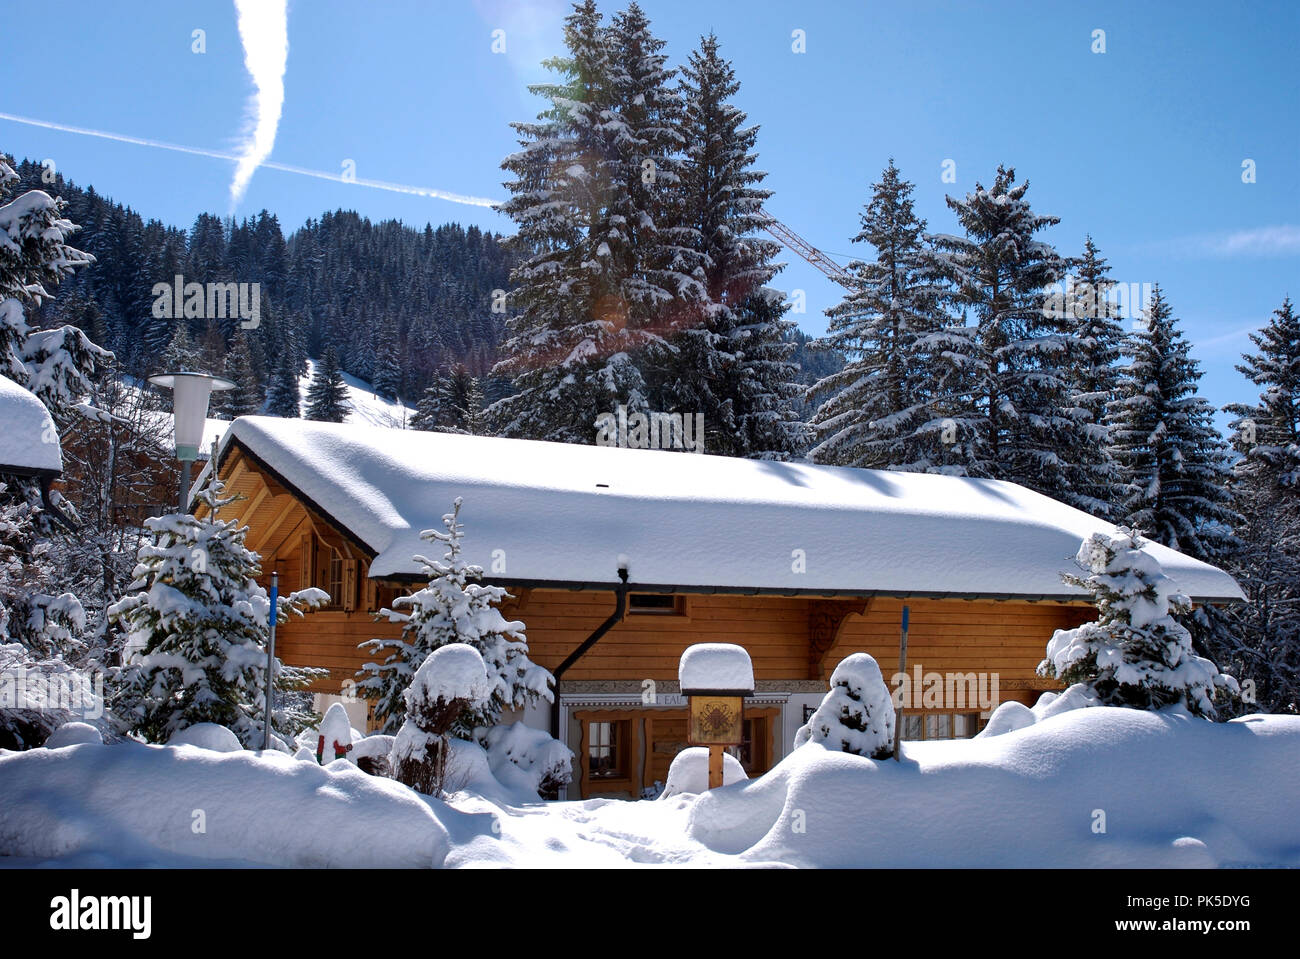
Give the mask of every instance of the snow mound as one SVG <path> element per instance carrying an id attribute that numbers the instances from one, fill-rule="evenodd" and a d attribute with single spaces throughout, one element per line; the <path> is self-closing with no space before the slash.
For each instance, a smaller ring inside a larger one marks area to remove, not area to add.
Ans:
<path id="1" fill-rule="evenodd" d="M 659 799 L 667 799 L 677 795 L 705 793 L 709 791 L 708 782 L 709 747 L 689 747 L 679 752 L 670 765 L 664 790 Z M 739 761 L 728 753 L 723 752 L 723 785 L 727 786 L 749 779 Z"/>
<path id="2" fill-rule="evenodd" d="M 1031 708 L 1017 701 L 1005 701 L 995 709 L 984 728 L 974 738 L 981 738 L 997 736 L 1033 725 L 1038 719 Z"/>
<path id="3" fill-rule="evenodd" d="M 690 646 L 683 652 L 679 661 L 679 682 L 683 693 L 691 690 L 736 691 L 751 694 L 754 689 L 753 669 L 749 653 L 742 647 L 734 644 L 716 643 L 701 643 Z"/>
<path id="4" fill-rule="evenodd" d="M 418 668 L 405 694 L 409 710 L 413 710 L 416 703 L 423 702 L 431 704 L 440 700 L 449 703 L 457 699 L 468 700 L 470 708 L 475 708 L 491 696 L 492 690 L 482 656 L 476 648 L 464 643 L 453 643 L 435 649 Z"/>
<path id="5" fill-rule="evenodd" d="M 233 752 L 242 751 L 243 747 L 237 736 L 226 727 L 213 723 L 199 723 L 177 731 L 167 742 L 167 746 L 177 746 L 188 745 L 218 752 Z"/>
<path id="6" fill-rule="evenodd" d="M 491 771 L 498 781 L 508 788 L 534 797 L 571 781 L 573 753 L 567 746 L 555 739 L 546 731 L 529 727 L 520 721 L 509 725 L 500 725 L 486 729 L 477 736 L 485 748 Z"/>
<path id="7" fill-rule="evenodd" d="M 903 762 L 877 761 L 812 745 L 797 749 L 764 777 L 701 796 L 691 810 L 687 835 L 716 852 L 738 856 L 741 861 L 777 861 L 808 867 L 1115 867 L 1150 868 L 1243 865 L 1300 866 L 1300 717 L 1254 715 L 1219 725 L 1188 715 L 1099 706 L 1068 711 L 1014 732 L 983 739 L 904 743 Z"/>
<path id="8" fill-rule="evenodd" d="M 220 753 L 127 743 L 69 749 L 0 753 L 0 782 L 4 782 L 4 802 L 0 804 L 0 854 L 42 860 L 60 857 L 88 863 L 197 865 L 223 863 L 309 868 L 338 866 L 401 868 L 440 866 L 448 850 L 447 832 L 439 820 L 446 808 L 435 800 L 423 800 L 396 782 L 367 775 L 346 762 L 323 768 L 277 752 Z"/>
<path id="9" fill-rule="evenodd" d="M 1100 702 L 1095 693 L 1084 683 L 1076 683 L 1059 693 L 1053 691 L 1043 692 L 1033 707 L 1028 707 L 1021 703 L 1013 701 L 1004 702 L 994 711 L 985 727 L 975 738 L 986 738 L 1000 735 L 1030 726 L 1045 719 L 1077 709 L 1099 706 Z"/>
<path id="10" fill-rule="evenodd" d="M 69 722 L 63 724 L 52 733 L 44 744 L 46 748 L 52 749 L 89 743 L 96 744 L 103 744 L 103 738 L 101 732 L 95 727 L 89 724 L 80 722 Z"/>

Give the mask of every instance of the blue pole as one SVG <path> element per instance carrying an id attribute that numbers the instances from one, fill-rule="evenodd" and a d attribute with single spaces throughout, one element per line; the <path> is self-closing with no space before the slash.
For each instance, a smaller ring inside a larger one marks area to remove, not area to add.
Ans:
<path id="1" fill-rule="evenodd" d="M 268 656 L 266 672 L 266 684 L 263 751 L 269 750 L 270 744 L 272 708 L 273 710 L 274 654 L 278 599 L 278 572 L 273 571 L 271 581 L 270 599 Z"/>

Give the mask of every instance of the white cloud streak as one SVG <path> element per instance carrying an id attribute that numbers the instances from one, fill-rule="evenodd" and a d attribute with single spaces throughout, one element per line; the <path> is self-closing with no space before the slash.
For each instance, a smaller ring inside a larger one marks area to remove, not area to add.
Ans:
<path id="1" fill-rule="evenodd" d="M 253 80 L 255 91 L 249 105 L 249 129 L 240 150 L 230 189 L 232 210 L 241 201 L 254 172 L 271 155 L 284 103 L 284 80 L 288 51 L 287 26 L 287 0 L 234 0 L 237 16 L 237 27 L 244 50 L 245 66 Z"/>
<path id="2" fill-rule="evenodd" d="M 1300 252 L 1300 226 L 1287 224 L 1235 231 L 1207 239 L 1207 247 L 1213 252 L 1223 256 L 1262 256 L 1294 254 Z"/>
<path id="3" fill-rule="evenodd" d="M 358 177 L 346 178 L 341 174 L 266 160 L 259 165 L 264 168 L 336 182 L 410 195 L 426 197 L 464 205 L 492 208 L 501 201 L 488 198 L 465 195 L 443 190 Z M 76 126 L 0 112 L 0 120 L 67 133 L 238 163 L 243 155 L 229 152 L 188 146 L 96 129 Z"/>

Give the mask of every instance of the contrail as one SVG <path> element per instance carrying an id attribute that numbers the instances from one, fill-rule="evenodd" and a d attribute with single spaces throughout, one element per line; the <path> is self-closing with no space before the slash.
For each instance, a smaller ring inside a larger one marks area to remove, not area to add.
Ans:
<path id="1" fill-rule="evenodd" d="M 260 167 L 326 180 L 411 195 L 427 197 L 465 205 L 492 208 L 501 202 L 493 199 L 466 195 L 436 189 L 356 177 L 351 178 L 335 173 L 266 160 L 260 163 Z M 0 119 L 31 126 L 118 142 L 239 163 L 240 154 L 176 144 L 168 142 L 42 120 L 0 112 Z"/>
<path id="2" fill-rule="evenodd" d="M 235 0 L 238 32 L 244 49 L 245 66 L 253 80 L 256 91 L 250 105 L 251 128 L 241 150 L 230 188 L 232 212 L 241 200 L 256 168 L 271 155 L 284 103 L 284 79 L 288 50 L 287 27 L 287 0 Z"/>

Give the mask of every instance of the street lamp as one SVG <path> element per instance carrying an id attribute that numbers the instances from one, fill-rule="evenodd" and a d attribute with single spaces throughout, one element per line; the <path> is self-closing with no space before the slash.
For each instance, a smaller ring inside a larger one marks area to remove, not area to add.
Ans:
<path id="1" fill-rule="evenodd" d="M 175 452 L 182 463 L 182 479 L 180 493 L 180 507 L 182 512 L 187 511 L 191 480 L 192 464 L 197 457 L 201 444 L 210 395 L 214 391 L 229 390 L 237 385 L 231 380 L 206 374 L 186 371 L 156 375 L 147 378 L 151 384 L 173 391 Z"/>

